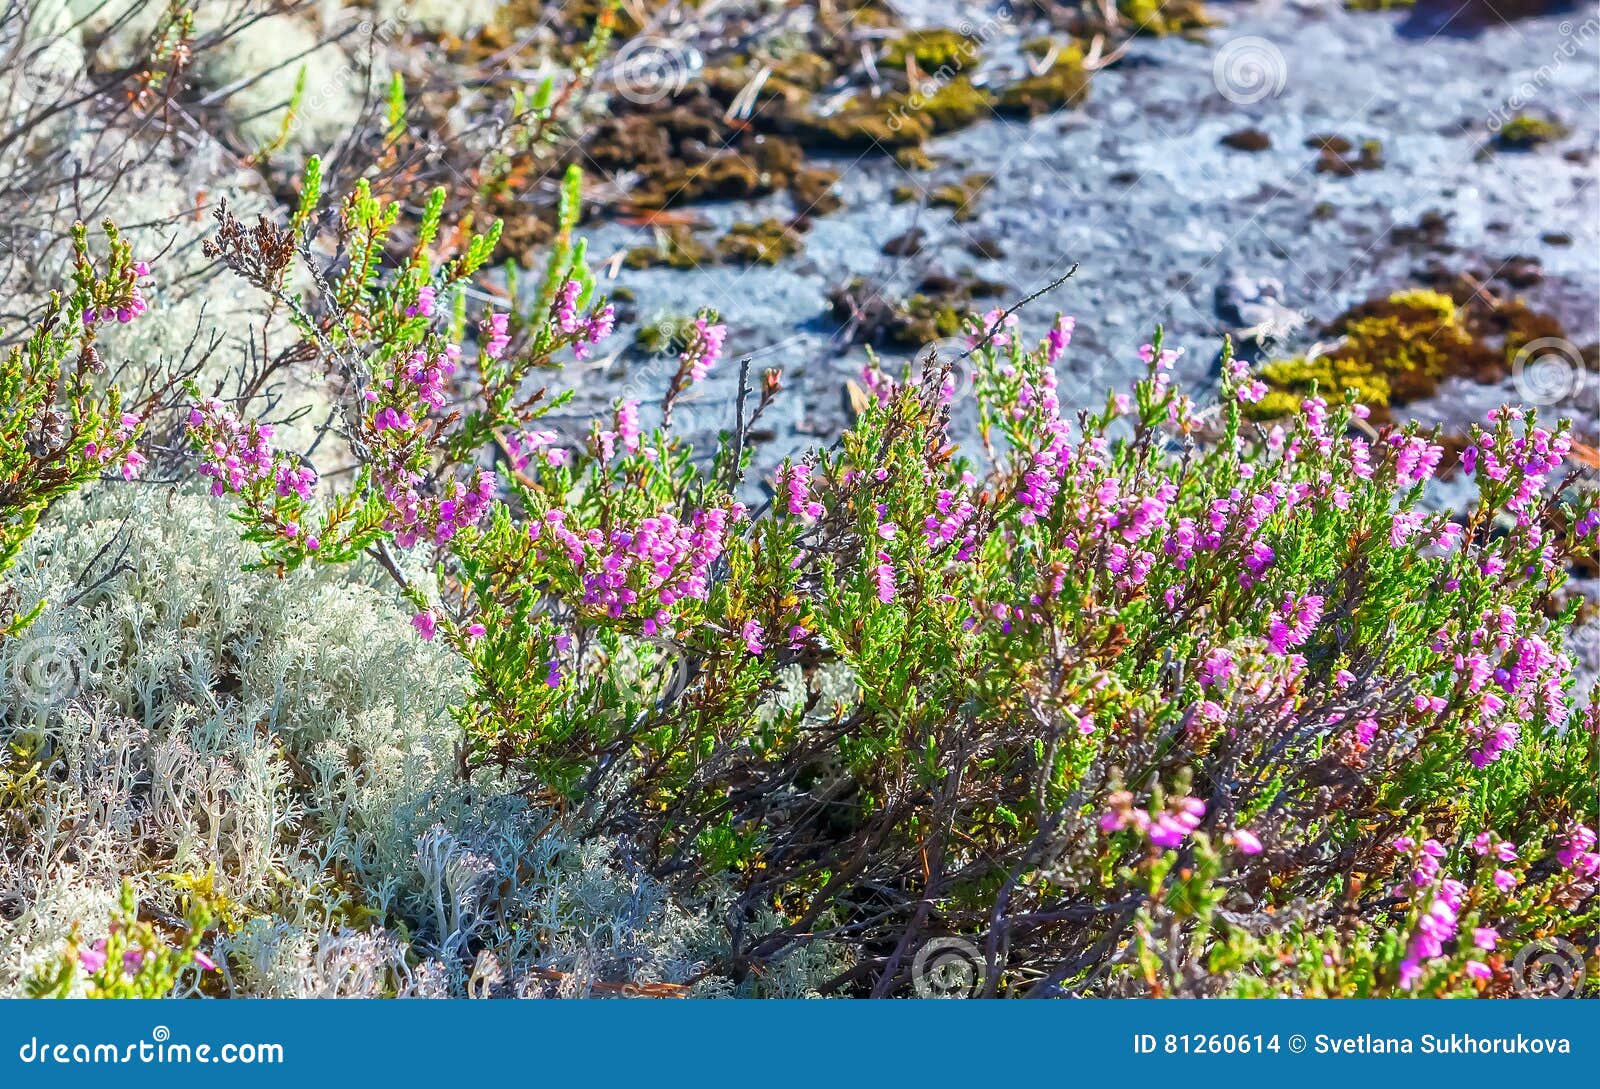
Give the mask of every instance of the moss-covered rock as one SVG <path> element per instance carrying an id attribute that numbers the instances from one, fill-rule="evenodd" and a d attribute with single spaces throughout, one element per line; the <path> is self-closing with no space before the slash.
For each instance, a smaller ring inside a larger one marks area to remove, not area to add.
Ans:
<path id="1" fill-rule="evenodd" d="M 1499 149 L 1516 151 L 1529 150 L 1543 144 L 1558 141 L 1569 135 L 1570 130 L 1564 125 L 1552 119 L 1526 113 L 1519 113 L 1505 122 L 1495 135 L 1494 144 Z"/>
<path id="2" fill-rule="evenodd" d="M 1364 140 L 1358 145 L 1347 138 L 1336 134 L 1311 136 L 1305 143 L 1319 152 L 1315 167 L 1316 173 L 1327 173 L 1342 177 L 1351 176 L 1359 172 L 1381 169 L 1383 165 L 1383 151 L 1381 142 L 1375 139 Z"/>
<path id="3" fill-rule="evenodd" d="M 1003 87 L 996 98 L 995 108 L 1001 112 L 1036 116 L 1064 107 L 1078 105 L 1087 98 L 1090 73 L 1084 68 L 1082 51 L 1075 45 L 1061 50 L 1054 62 L 1042 73 L 1027 76 Z"/>
<path id="4" fill-rule="evenodd" d="M 950 208 L 956 221 L 968 220 L 976 216 L 976 200 L 993 179 L 993 174 L 976 172 L 967 175 L 958 181 L 935 186 L 928 194 L 928 202 L 931 206 Z"/>
<path id="5" fill-rule="evenodd" d="M 1434 395 L 1442 378 L 1457 376 L 1488 384 L 1505 378 L 1518 351 L 1535 340 L 1565 336 L 1560 323 L 1550 315 L 1533 310 L 1521 298 L 1500 298 L 1487 291 L 1482 282 L 1464 275 L 1440 275 L 1433 276 L 1434 286 L 1399 292 L 1352 307 L 1331 324 L 1327 331 L 1340 337 L 1338 346 L 1321 356 L 1268 362 L 1257 370 L 1271 392 L 1249 411 L 1257 418 L 1276 418 L 1293 412 L 1314 387 L 1323 397 L 1336 398 L 1351 390 L 1356 399 L 1379 410 Z"/>
<path id="6" fill-rule="evenodd" d="M 719 258 L 732 264 L 751 265 L 758 264 L 773 265 L 799 251 L 802 245 L 798 234 L 790 226 L 775 218 L 769 218 L 758 223 L 738 222 L 717 242 L 716 251 Z"/>
<path id="7" fill-rule="evenodd" d="M 942 28 L 931 28 L 913 31 L 901 37 L 889 41 L 884 48 L 883 56 L 888 65 L 904 68 L 908 59 L 924 72 L 932 73 L 946 67 L 958 70 L 974 67 L 980 61 L 979 40 L 954 30 Z"/>
<path id="8" fill-rule="evenodd" d="M 1195 32 L 1217 25 L 1215 20 L 1209 16 L 1200 0 L 1117 0 L 1117 9 L 1128 29 L 1137 34 L 1151 36 L 1162 36 Z"/>
<path id="9" fill-rule="evenodd" d="M 924 277 L 911 293 L 901 298 L 882 285 L 857 276 L 829 293 L 830 315 L 853 328 L 855 342 L 897 348 L 917 348 L 935 340 L 960 336 L 967 331 L 969 319 L 989 305 L 982 302 L 1007 294 L 1010 290 L 1006 284 L 969 277 L 953 278 L 935 274 Z"/>
<path id="10" fill-rule="evenodd" d="M 794 172 L 790 179 L 790 191 L 796 210 L 803 215 L 827 215 L 841 208 L 844 202 L 832 191 L 840 176 L 839 171 L 827 168 L 805 167 Z"/>
<path id="11" fill-rule="evenodd" d="M 656 245 L 635 247 L 627 251 L 623 259 L 626 267 L 634 269 L 665 267 L 680 269 L 691 269 L 710 263 L 713 257 L 710 249 L 696 238 L 687 225 L 675 224 L 657 232 Z"/>

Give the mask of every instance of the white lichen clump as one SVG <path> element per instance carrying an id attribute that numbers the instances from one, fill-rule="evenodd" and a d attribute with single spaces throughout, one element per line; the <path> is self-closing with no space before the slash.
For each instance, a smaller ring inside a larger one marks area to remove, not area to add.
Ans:
<path id="1" fill-rule="evenodd" d="M 154 911 L 176 911 L 175 875 L 214 875 L 230 915 L 211 947 L 226 993 L 257 996 L 589 993 L 597 984 L 666 982 L 711 995 L 739 989 L 713 969 L 720 949 L 712 912 L 679 905 L 607 842 L 574 843 L 568 830 L 492 781 L 460 782 L 453 767 L 457 730 L 447 710 L 461 680 L 447 653 L 418 639 L 378 573 L 307 568 L 284 579 L 239 572 L 249 555 L 223 511 L 203 494 L 107 485 L 59 505 L 31 542 L 13 579 L 26 599 L 52 602 L 32 629 L 0 644 L 0 739 L 6 746 L 0 782 L 8 848 L 0 862 L 0 994 L 20 994 L 30 972 L 58 953 L 75 925 L 87 941 L 102 936 L 122 878 Z M 804 994 L 840 969 L 832 960 L 810 954 L 758 984 L 764 993 Z"/>

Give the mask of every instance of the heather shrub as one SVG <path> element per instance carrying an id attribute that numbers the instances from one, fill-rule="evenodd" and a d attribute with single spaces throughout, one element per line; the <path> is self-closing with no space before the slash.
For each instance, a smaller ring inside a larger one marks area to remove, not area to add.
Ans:
<path id="1" fill-rule="evenodd" d="M 121 931 L 123 881 L 168 948 L 181 949 L 192 930 L 216 971 L 178 967 L 176 993 L 276 996 L 464 994 L 484 953 L 479 990 L 500 994 L 580 993 L 632 984 L 670 984 L 715 994 L 734 985 L 712 969 L 725 942 L 707 915 L 677 902 L 611 839 L 577 843 L 570 827 L 488 777 L 464 784 L 456 772 L 457 731 L 447 711 L 462 686 L 461 669 L 443 649 L 420 644 L 374 567 L 309 568 L 284 579 L 238 577 L 251 554 L 221 507 L 204 495 L 118 483 L 89 488 L 54 505 L 19 554 L 11 579 L 22 601 L 50 601 L 32 627 L 0 648 L 0 994 L 62 984 L 61 966 L 80 965 L 65 983 L 75 995 L 95 989 L 81 957 Z M 176 923 L 199 887 L 212 917 L 201 930 Z M 772 989 L 798 995 L 816 987 L 821 967 Z"/>
<path id="2" fill-rule="evenodd" d="M 158 402 L 164 390 L 146 390 L 142 402 L 124 404 L 123 390 L 100 380 L 106 369 L 95 343 L 104 322 L 129 322 L 145 309 L 140 280 L 149 274 L 147 266 L 133 258 L 131 248 L 108 220 L 105 225 L 109 253 L 103 274 L 92 259 L 84 226 L 78 223 L 72 235 L 76 260 L 73 289 L 64 297 L 53 294 L 25 338 L 0 358 L 0 402 L 8 406 L 0 425 L 0 576 L 12 566 L 23 544 L 50 503 L 112 470 L 129 479 L 137 477 L 145 459 L 135 446 L 143 415 Z M 14 595 L 0 585 L 0 640 L 19 631 L 37 614 L 38 605 L 19 615 Z"/>
<path id="3" fill-rule="evenodd" d="M 967 354 L 919 374 L 867 369 L 865 410 L 834 447 L 778 467 L 754 508 L 750 430 L 782 385 L 768 373 L 712 452 L 690 450 L 671 433 L 673 403 L 719 361 L 726 331 L 709 311 L 698 315 L 651 428 L 631 400 L 576 440 L 538 426 L 549 405 L 538 373 L 604 339 L 612 322 L 571 237 L 577 180 L 569 178 L 561 235 L 541 286 L 505 311 L 471 306 L 464 288 L 494 247 L 495 231 L 438 255 L 442 196 L 429 201 L 409 259 L 382 261 L 396 209 L 360 186 L 337 213 L 346 262 L 318 273 L 315 295 L 295 295 L 285 274 L 316 220 L 316 170 L 289 228 L 224 221 L 213 253 L 287 306 L 329 364 L 341 396 L 340 452 L 357 470 L 337 486 L 232 404 L 201 398 L 189 416 L 192 448 L 269 569 L 374 559 L 410 603 L 419 640 L 450 649 L 466 673 L 456 718 L 463 777 L 518 775 L 530 800 L 562 807 L 585 837 L 622 841 L 682 897 L 730 887 L 728 971 L 738 980 L 822 941 L 860 954 L 830 988 L 884 994 L 900 991 L 929 936 L 965 935 L 988 993 L 1505 993 L 1512 985 L 1500 944 L 1555 937 L 1592 950 L 1598 853 L 1582 818 L 1594 810 L 1595 710 L 1575 706 L 1564 634 L 1579 604 L 1562 590 L 1568 566 L 1593 557 L 1600 512 L 1561 475 L 1571 439 L 1528 413 L 1500 409 L 1475 432 L 1459 467 L 1479 485 L 1477 505 L 1459 520 L 1426 504 L 1444 450 L 1416 425 L 1374 431 L 1339 391 L 1311 388 L 1291 416 L 1267 428 L 1244 417 L 1266 390 L 1224 351 L 1220 401 L 1201 406 L 1174 385 L 1160 334 L 1141 349 L 1147 376 L 1094 412 L 1062 413 L 1053 376 L 1074 329 L 1065 317 L 1030 347 L 1011 312 L 993 312 L 973 329 Z M 954 413 L 974 417 L 979 443 L 964 451 L 950 437 Z"/>

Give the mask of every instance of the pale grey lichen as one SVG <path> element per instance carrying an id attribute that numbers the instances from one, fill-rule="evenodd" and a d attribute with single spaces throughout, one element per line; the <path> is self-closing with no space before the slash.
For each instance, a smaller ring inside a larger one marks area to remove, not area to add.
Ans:
<path id="1" fill-rule="evenodd" d="M 155 912 L 176 913 L 177 893 L 167 875 L 213 873 L 233 920 L 211 947 L 226 993 L 265 996 L 448 994 L 552 995 L 602 993 L 618 984 L 670 982 L 694 994 L 808 993 L 842 967 L 823 952 L 738 985 L 717 970 L 725 944 L 720 901 L 683 905 L 630 860 L 621 842 L 575 839 L 571 830 L 494 779 L 459 780 L 454 767 L 457 730 L 447 710 L 460 691 L 461 672 L 446 650 L 417 639 L 396 596 L 374 568 L 303 569 L 283 578 L 239 571 L 250 555 L 220 504 L 193 492 L 107 484 L 56 506 L 11 574 L 24 598 L 52 603 L 24 636 L 0 642 L 0 801 L 4 802 L 5 849 L 0 859 L 0 994 L 18 994 L 30 972 L 59 951 L 75 924 L 90 939 L 102 934 L 124 877 Z M 478 958 L 484 950 L 497 969 L 488 983 Z"/>

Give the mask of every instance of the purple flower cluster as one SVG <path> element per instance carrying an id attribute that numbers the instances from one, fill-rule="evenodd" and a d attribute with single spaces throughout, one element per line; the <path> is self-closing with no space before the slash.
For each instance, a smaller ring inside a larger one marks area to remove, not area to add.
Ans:
<path id="1" fill-rule="evenodd" d="M 816 519 L 821 517 L 824 512 L 823 505 L 811 497 L 810 482 L 813 467 L 803 464 L 787 464 L 780 467 L 775 476 L 775 493 L 781 510 L 790 515 Z"/>
<path id="2" fill-rule="evenodd" d="M 706 601 L 710 593 L 710 569 L 723 553 L 730 529 L 746 516 L 742 504 L 696 511 L 686 521 L 669 512 L 642 519 L 636 526 L 612 528 L 608 533 L 594 527 L 580 533 L 569 526 L 567 511 L 550 509 L 540 521 L 529 527 L 530 540 L 564 558 L 581 578 L 584 604 L 615 620 L 643 610 L 643 629 L 646 635 L 670 635 L 674 626 L 673 605 L 684 600 Z"/>
<path id="3" fill-rule="evenodd" d="M 270 441 L 274 433 L 271 425 L 243 421 L 236 412 L 216 398 L 191 408 L 188 418 L 188 435 L 202 457 L 199 474 L 212 480 L 210 488 L 212 496 L 240 493 L 254 483 L 274 477 L 279 456 Z"/>
<path id="4" fill-rule="evenodd" d="M 148 309 L 139 280 L 149 276 L 149 267 L 146 262 L 137 261 L 130 266 L 122 283 L 116 286 L 114 294 L 96 306 L 85 307 L 82 317 L 84 327 L 91 327 L 98 321 L 102 322 L 114 320 L 124 324 L 131 322 L 134 318 Z"/>
<path id="5" fill-rule="evenodd" d="M 136 415 L 124 413 L 106 441 L 102 442 L 92 440 L 85 445 L 84 453 L 87 458 L 118 469 L 125 481 L 137 479 L 147 462 L 147 458 L 132 444 L 141 421 Z M 118 451 L 126 451 L 118 461 Z"/>
<path id="6" fill-rule="evenodd" d="M 608 338 L 615 329 L 615 309 L 610 303 L 603 303 L 585 317 L 580 313 L 579 302 L 583 289 L 577 280 L 567 280 L 559 288 L 551 307 L 550 318 L 555 329 L 572 343 L 575 357 L 580 360 L 586 358 L 590 347 Z"/>
<path id="7" fill-rule="evenodd" d="M 1205 817 L 1206 807 L 1204 801 L 1198 798 L 1185 796 L 1171 799 L 1167 808 L 1158 813 L 1133 806 L 1133 795 L 1127 791 L 1117 791 L 1108 798 L 1109 807 L 1099 820 L 1102 831 L 1110 833 L 1130 827 L 1147 838 L 1153 846 L 1163 849 L 1177 849 L 1200 824 Z"/>
<path id="8" fill-rule="evenodd" d="M 721 355 L 727 334 L 726 324 L 712 323 L 706 315 L 702 314 L 694 322 L 689 340 L 680 357 L 680 370 L 686 370 L 690 381 L 697 382 L 704 380 Z"/>

